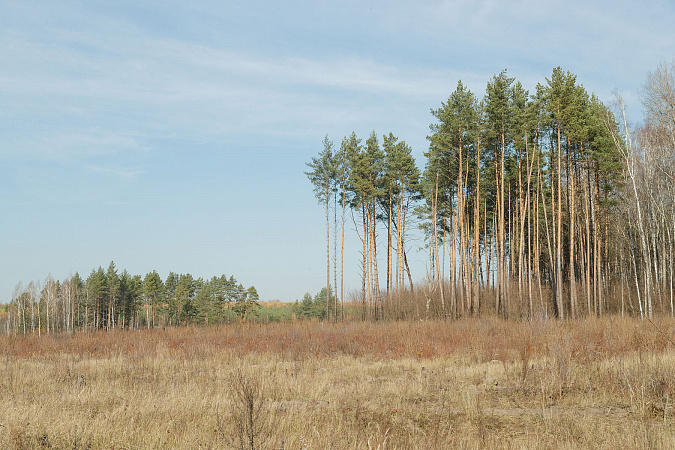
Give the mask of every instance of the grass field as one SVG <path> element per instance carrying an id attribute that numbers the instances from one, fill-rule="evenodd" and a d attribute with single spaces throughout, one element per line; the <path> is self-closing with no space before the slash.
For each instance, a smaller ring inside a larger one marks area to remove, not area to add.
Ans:
<path id="1" fill-rule="evenodd" d="M 311 322 L 244 324 L 204 328 L 182 327 L 139 331 L 0 338 L 0 448 L 64 448 L 68 449 L 223 448 L 347 449 L 376 448 L 675 448 L 675 346 L 647 321 L 614 317 L 574 322 L 505 322 L 489 318 L 455 322 L 351 322 L 333 325 Z M 675 338 L 675 321 L 668 319 L 654 321 L 667 336 Z"/>

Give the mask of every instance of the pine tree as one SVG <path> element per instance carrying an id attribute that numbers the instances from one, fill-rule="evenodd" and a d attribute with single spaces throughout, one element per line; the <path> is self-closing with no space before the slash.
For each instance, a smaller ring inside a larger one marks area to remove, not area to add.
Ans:
<path id="1" fill-rule="evenodd" d="M 348 185 L 351 171 L 350 160 L 351 156 L 360 153 L 360 140 L 353 131 L 350 136 L 342 139 L 340 150 L 336 155 L 336 173 L 338 178 L 339 190 L 341 198 L 340 202 L 342 210 L 341 225 L 341 234 L 340 271 L 341 279 L 340 286 L 341 316 L 344 321 L 344 255 L 345 233 L 345 211 L 348 204 Z"/>
<path id="2" fill-rule="evenodd" d="M 180 320 L 186 323 L 191 322 L 195 314 L 195 310 L 193 301 L 196 293 L 197 283 L 189 272 L 188 274 L 181 274 L 179 277 L 175 292 L 175 295 L 180 316 Z"/>
<path id="3" fill-rule="evenodd" d="M 307 165 L 311 170 L 305 174 L 314 186 L 314 191 L 318 201 L 325 204 L 326 218 L 326 258 L 327 262 L 326 281 L 326 286 L 330 286 L 330 222 L 329 218 L 330 208 L 330 200 L 336 181 L 337 177 L 333 152 L 333 142 L 326 136 L 323 142 L 324 147 L 319 156 L 312 159 Z M 327 302 L 327 320 L 330 320 L 329 307 L 330 309 L 330 297 Z"/>
<path id="4" fill-rule="evenodd" d="M 155 313 L 163 295 L 163 284 L 161 278 L 155 269 L 146 275 L 143 284 L 143 290 L 145 298 L 146 310 L 146 327 L 150 328 L 155 326 Z"/>
<path id="5" fill-rule="evenodd" d="M 508 215 L 506 208 L 506 162 L 509 158 L 513 140 L 512 117 L 513 112 L 512 97 L 512 85 L 515 80 L 506 75 L 506 71 L 502 71 L 498 76 L 494 76 L 487 86 L 485 103 L 486 107 L 486 157 L 491 159 L 490 170 L 494 175 L 494 183 L 491 190 L 492 197 L 496 200 L 492 208 L 496 213 L 496 266 L 497 272 L 495 280 L 495 306 L 496 312 L 506 318 L 508 314 L 509 298 L 509 280 L 507 262 L 506 222 Z"/>
<path id="6" fill-rule="evenodd" d="M 117 304 L 119 300 L 119 279 L 115 265 L 113 261 L 111 261 L 106 274 L 106 281 L 108 289 L 107 296 L 107 317 L 106 328 L 109 330 L 114 329 L 116 324 Z"/>
<path id="7" fill-rule="evenodd" d="M 404 246 L 405 242 L 405 227 L 407 211 L 411 201 L 419 197 L 419 171 L 412 156 L 411 148 L 404 141 L 400 141 L 392 134 L 383 136 L 384 166 L 382 181 L 382 195 L 380 201 L 387 228 L 387 300 L 391 301 L 392 292 L 396 293 L 400 301 L 400 291 L 402 290 Z M 396 250 L 396 259 L 395 268 L 392 258 L 392 250 Z M 394 235 L 396 239 L 396 245 L 392 242 Z"/>
<path id="8" fill-rule="evenodd" d="M 364 307 L 364 315 L 369 314 L 376 319 L 381 312 L 381 305 L 379 299 L 379 284 L 377 280 L 377 250 L 375 237 L 376 221 L 376 206 L 382 193 L 380 184 L 383 167 L 383 154 L 380 148 L 377 136 L 373 130 L 364 147 L 349 148 L 349 173 L 348 186 L 350 207 L 354 210 L 360 212 L 362 220 L 362 233 L 358 234 L 362 242 L 362 303 Z M 326 288 L 329 296 L 330 289 Z"/>
<path id="9" fill-rule="evenodd" d="M 165 323 L 172 325 L 178 325 L 180 322 L 180 315 L 181 307 L 176 294 L 179 280 L 179 276 L 175 272 L 170 272 L 167 276 L 164 285 L 164 292 L 167 305 Z"/>
<path id="10" fill-rule="evenodd" d="M 431 111 L 438 122 L 429 128 L 434 132 L 429 138 L 431 145 L 439 155 L 437 174 L 442 185 L 446 185 L 449 197 L 449 203 L 444 209 L 450 213 L 443 219 L 449 219 L 453 230 L 453 236 L 457 236 L 458 242 L 453 238 L 450 249 L 452 258 L 451 277 L 451 303 L 455 305 L 456 288 L 459 286 L 459 308 L 462 313 L 471 309 L 472 278 L 469 265 L 470 251 L 470 238 L 469 229 L 471 225 L 468 219 L 473 212 L 469 205 L 471 194 L 476 192 L 476 168 L 478 164 L 476 144 L 476 137 L 478 130 L 478 115 L 476 98 L 463 84 L 460 79 L 456 89 L 439 109 Z M 459 285 L 454 280 L 458 274 Z M 438 262 L 436 274 L 440 273 Z M 456 255 L 460 259 L 456 264 Z M 443 292 L 441 288 L 442 302 Z M 440 161 L 444 162 L 441 166 Z"/>

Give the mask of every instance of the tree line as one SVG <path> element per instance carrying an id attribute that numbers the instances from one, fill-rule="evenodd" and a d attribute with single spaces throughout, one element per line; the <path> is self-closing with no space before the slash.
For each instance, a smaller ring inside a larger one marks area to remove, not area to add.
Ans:
<path id="1" fill-rule="evenodd" d="M 631 129 L 625 118 L 620 97 L 613 107 L 605 106 L 594 94 L 589 94 L 573 73 L 557 68 L 531 93 L 504 71 L 488 80 L 483 98 L 479 98 L 461 82 L 440 107 L 433 110 L 423 171 L 418 170 L 408 145 L 389 133 L 380 140 L 374 131 L 364 143 L 353 133 L 343 139 L 338 149 L 326 136 L 321 153 L 309 162 L 307 174 L 326 213 L 327 292 L 331 283 L 331 229 L 333 233 L 333 284 L 337 286 L 337 262 L 339 253 L 343 272 L 345 209 L 349 209 L 362 247 L 359 265 L 362 283 L 360 297 L 366 317 L 381 318 L 384 305 L 395 312 L 402 296 L 422 299 L 422 315 L 453 318 L 491 313 L 505 318 L 544 316 L 576 318 L 613 312 L 651 316 L 655 312 L 673 314 L 673 245 L 675 241 L 674 177 L 675 173 L 675 62 L 650 73 L 643 89 L 645 124 Z M 411 218 L 424 235 L 428 259 L 426 279 L 415 292 L 406 257 L 406 238 Z M 386 260 L 386 283 L 381 287 L 377 260 Z M 333 318 L 338 319 L 337 297 L 333 299 Z M 376 228 L 383 227 L 386 238 L 378 239 Z M 342 251 L 337 252 L 338 232 Z M 338 229 L 338 209 L 342 214 Z M 406 273 L 410 284 L 403 284 Z"/>
<path id="2" fill-rule="evenodd" d="M 25 286 L 21 283 L 17 284 L 5 318 L 6 332 L 13 334 L 71 332 L 76 331 L 149 328 L 166 325 L 199 324 L 207 325 L 225 323 L 235 319 L 246 319 L 253 316 L 259 306 L 259 297 L 255 287 L 244 288 L 233 276 L 214 276 L 210 279 L 196 278 L 189 274 L 177 274 L 171 271 L 165 280 L 154 270 L 143 277 L 129 274 L 126 269 L 119 273 L 113 261 L 105 271 L 102 267 L 94 269 L 85 280 L 78 273 L 62 281 L 54 280 L 50 275 L 42 285 L 38 282 L 32 281 Z"/>
<path id="3" fill-rule="evenodd" d="M 380 136 L 374 131 L 364 140 L 352 132 L 337 145 L 326 136 L 320 153 L 309 161 L 307 175 L 326 214 L 326 287 L 312 300 L 308 294 L 298 306 L 298 317 L 318 317 L 336 321 L 345 318 L 344 259 L 345 228 L 353 228 L 360 242 L 360 290 L 352 299 L 360 303 L 362 319 L 423 317 L 454 318 L 492 314 L 505 318 L 557 317 L 563 319 L 617 313 L 646 317 L 675 313 L 674 250 L 675 240 L 675 60 L 649 73 L 641 95 L 646 118 L 639 126 L 629 126 L 620 95 L 610 108 L 584 89 L 573 73 L 557 68 L 531 93 L 505 71 L 491 78 L 481 99 L 460 81 L 444 103 L 433 110 L 424 165 L 418 166 L 407 143 L 391 133 Z M 43 285 L 34 281 L 17 285 L 11 301 L 3 313 L 6 331 L 15 334 L 144 327 L 185 324 L 216 324 L 254 316 L 259 305 L 256 287 L 245 288 L 230 275 L 205 279 L 171 272 L 164 282 L 155 270 L 142 277 L 118 270 L 112 261 L 106 271 L 101 266 L 84 279 L 78 274 L 59 282 L 48 276 Z M 419 244 L 409 236 L 422 234 L 428 261 L 425 279 L 414 283 L 407 256 Z"/>

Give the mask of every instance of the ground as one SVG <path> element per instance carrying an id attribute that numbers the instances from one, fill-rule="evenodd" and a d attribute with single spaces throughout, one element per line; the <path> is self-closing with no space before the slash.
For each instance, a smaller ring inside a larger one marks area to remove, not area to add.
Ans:
<path id="1" fill-rule="evenodd" d="M 353 322 L 334 324 L 300 322 L 176 328 L 0 338 L 3 359 L 0 370 L 0 448 L 285 448 L 290 449 L 359 448 L 675 448 L 675 347 L 649 322 L 612 317 L 580 321 L 508 322 L 492 319 L 471 319 L 454 322 Z M 665 318 L 654 322 L 668 336 L 675 336 L 675 321 Z"/>

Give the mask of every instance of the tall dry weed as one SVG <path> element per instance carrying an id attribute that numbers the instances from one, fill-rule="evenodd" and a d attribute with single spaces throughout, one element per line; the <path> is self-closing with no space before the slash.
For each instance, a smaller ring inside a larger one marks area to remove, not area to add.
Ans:
<path id="1" fill-rule="evenodd" d="M 234 443 L 236 447 L 242 450 L 254 450 L 266 448 L 270 448 L 272 436 L 276 427 L 273 412 L 266 396 L 266 387 L 262 372 L 254 370 L 244 371 L 240 366 L 230 376 L 228 384 L 232 402 L 230 408 L 231 419 L 234 425 L 236 438 Z M 219 419 L 219 429 L 226 438 L 224 430 Z"/>

